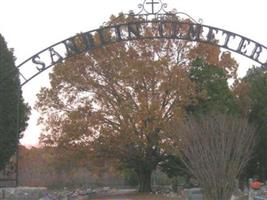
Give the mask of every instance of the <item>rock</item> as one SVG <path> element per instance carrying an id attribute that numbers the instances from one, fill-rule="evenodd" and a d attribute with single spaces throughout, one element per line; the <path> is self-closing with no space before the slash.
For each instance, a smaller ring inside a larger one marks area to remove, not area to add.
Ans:
<path id="1" fill-rule="evenodd" d="M 106 193 L 110 190 L 110 187 L 103 187 L 102 190 L 105 194 Z"/>
<path id="2" fill-rule="evenodd" d="M 95 195 L 96 194 L 96 190 L 92 190 L 91 188 L 85 189 L 78 189 L 71 191 L 68 190 L 64 188 L 64 190 L 55 192 L 50 192 L 45 196 L 39 199 L 40 200 L 86 200 L 91 197 Z M 102 191 L 103 193 L 104 189 L 102 187 L 100 191 Z"/>
<path id="3" fill-rule="evenodd" d="M 177 198 L 177 194 L 173 192 L 168 193 L 166 196 L 172 198 Z"/>

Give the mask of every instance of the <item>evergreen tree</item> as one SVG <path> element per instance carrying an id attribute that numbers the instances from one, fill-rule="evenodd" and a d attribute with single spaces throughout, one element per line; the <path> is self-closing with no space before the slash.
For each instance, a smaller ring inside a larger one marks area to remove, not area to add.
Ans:
<path id="1" fill-rule="evenodd" d="M 22 131 L 26 129 L 29 112 L 29 107 L 24 103 L 20 86 L 19 75 L 18 71 L 15 66 L 13 52 L 8 48 L 6 43 L 4 39 L 0 33 L 0 170 L 4 168 L 6 163 L 8 162 L 11 156 L 15 153 L 17 145 L 17 135 L 19 130 L 19 137 L 22 138 Z"/>
<path id="2" fill-rule="evenodd" d="M 197 58 L 192 62 L 192 66 L 189 72 L 189 75 L 191 79 L 197 86 L 198 93 L 203 95 L 199 95 L 198 99 L 198 103 L 188 106 L 187 109 L 188 113 L 201 114 L 205 114 L 210 112 L 223 113 L 234 115 L 238 115 L 240 111 L 239 110 L 233 93 L 230 89 L 228 85 L 227 79 L 227 75 L 224 69 L 216 66 L 212 64 L 208 64 L 204 62 L 201 58 Z"/>
<path id="3" fill-rule="evenodd" d="M 250 69 L 245 77 L 244 76 L 243 82 L 247 84 L 249 89 L 249 93 L 248 95 L 250 100 L 249 105 L 250 103 L 250 108 L 248 112 L 248 117 L 250 122 L 254 124 L 257 129 L 258 141 L 253 158 L 248 165 L 246 174 L 247 178 L 252 177 L 256 175 L 260 176 L 262 179 L 266 180 L 267 176 L 267 159 L 266 155 L 267 135 L 267 66 L 255 68 Z"/>

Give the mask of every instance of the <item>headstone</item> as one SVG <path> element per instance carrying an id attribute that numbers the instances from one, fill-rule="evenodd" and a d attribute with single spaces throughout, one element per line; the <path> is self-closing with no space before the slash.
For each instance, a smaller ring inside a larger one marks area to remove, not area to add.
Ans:
<path id="1" fill-rule="evenodd" d="M 192 189 L 188 189 L 186 192 L 186 196 L 188 200 L 203 200 L 203 198 L 202 189 L 200 188 L 190 188 Z"/>
<path id="2" fill-rule="evenodd" d="M 267 200 L 267 198 L 265 197 L 256 196 L 255 195 L 254 200 Z"/>

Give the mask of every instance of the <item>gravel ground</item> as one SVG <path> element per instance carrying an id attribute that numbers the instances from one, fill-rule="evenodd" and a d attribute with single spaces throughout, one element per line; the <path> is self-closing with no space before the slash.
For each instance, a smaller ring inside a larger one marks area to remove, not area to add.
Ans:
<path id="1" fill-rule="evenodd" d="M 132 190 L 121 190 L 108 194 L 104 194 L 100 196 L 92 198 L 92 200 L 172 200 L 176 199 L 177 200 L 177 198 L 172 198 L 160 195 L 148 194 L 138 194 L 136 191 Z"/>

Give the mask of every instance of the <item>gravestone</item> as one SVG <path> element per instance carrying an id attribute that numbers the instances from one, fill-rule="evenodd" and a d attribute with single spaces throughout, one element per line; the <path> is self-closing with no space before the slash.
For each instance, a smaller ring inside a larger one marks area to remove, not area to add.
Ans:
<path id="1" fill-rule="evenodd" d="M 190 188 L 192 189 L 188 189 L 186 192 L 186 196 L 188 200 L 203 200 L 203 198 L 202 189 L 200 188 Z"/>
<path id="2" fill-rule="evenodd" d="M 255 198 L 254 196 L 254 200 L 267 200 L 267 198 L 265 197 L 256 196 Z"/>

